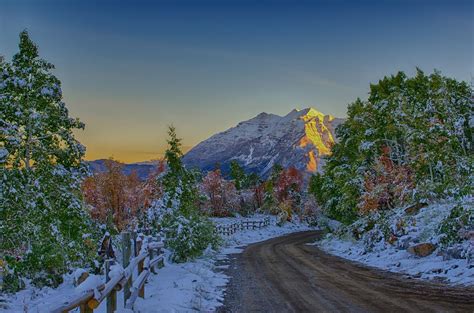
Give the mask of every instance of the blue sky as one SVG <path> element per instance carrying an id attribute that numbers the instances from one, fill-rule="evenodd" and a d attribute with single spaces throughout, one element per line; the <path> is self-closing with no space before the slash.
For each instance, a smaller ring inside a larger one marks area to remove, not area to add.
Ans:
<path id="1" fill-rule="evenodd" d="M 46 1 L 0 0 L 0 53 L 8 59 L 16 52 L 19 32 L 27 27 L 32 38 L 40 47 L 40 55 L 56 65 L 56 74 L 61 79 L 66 102 L 72 115 L 79 117 L 86 123 L 86 130 L 77 136 L 88 148 L 88 159 L 112 156 L 124 161 L 135 161 L 156 158 L 163 152 L 167 125 L 174 123 L 187 148 L 214 134 L 264 111 L 283 115 L 295 108 L 314 107 L 327 114 L 344 116 L 347 104 L 359 97 L 365 98 L 370 84 L 387 75 L 401 70 L 413 75 L 416 65 L 428 73 L 436 68 L 449 77 L 469 81 L 474 71 L 474 17 L 472 1 L 253 1 Z"/>

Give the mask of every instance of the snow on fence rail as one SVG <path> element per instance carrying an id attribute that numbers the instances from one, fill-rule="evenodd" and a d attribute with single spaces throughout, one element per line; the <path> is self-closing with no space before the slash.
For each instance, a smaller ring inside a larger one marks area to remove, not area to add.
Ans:
<path id="1" fill-rule="evenodd" d="M 263 218 L 265 219 L 257 220 L 250 220 L 237 222 L 230 224 L 217 225 L 216 228 L 217 233 L 221 235 L 231 235 L 235 233 L 240 230 L 249 229 L 260 229 L 260 228 L 268 226 L 270 223 L 270 218 L 268 217 Z"/>
<path id="2" fill-rule="evenodd" d="M 80 313 L 92 313 L 100 304 L 106 298 L 106 312 L 111 313 L 117 311 L 117 292 L 123 289 L 124 297 L 124 308 L 133 310 L 134 303 L 138 296 L 144 299 L 145 283 L 150 273 L 156 273 L 156 266 L 162 267 L 164 257 L 162 252 L 163 244 L 159 238 L 154 238 L 150 236 L 137 235 L 136 233 L 125 232 L 121 234 L 123 255 L 122 260 L 123 268 L 116 264 L 114 259 L 105 260 L 106 274 L 106 281 L 92 286 L 84 286 L 82 292 L 67 299 L 52 309 L 52 313 L 67 312 L 80 307 Z M 133 258 L 131 241 L 134 241 L 133 248 Z M 138 272 L 138 276 L 133 274 Z"/>

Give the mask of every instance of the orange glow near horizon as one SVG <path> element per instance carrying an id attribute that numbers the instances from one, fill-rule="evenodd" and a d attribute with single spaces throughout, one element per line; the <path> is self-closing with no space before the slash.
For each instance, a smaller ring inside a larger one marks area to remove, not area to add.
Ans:
<path id="1" fill-rule="evenodd" d="M 87 144 L 87 140 L 81 140 L 80 142 L 86 146 L 86 154 L 84 158 L 85 160 L 90 161 L 100 159 L 107 159 L 112 158 L 119 162 L 126 163 L 133 163 L 156 160 L 164 158 L 166 147 L 157 147 L 155 151 L 146 151 L 138 149 L 132 149 L 134 148 L 127 149 L 122 146 L 118 145 L 107 144 L 102 145 L 94 143 Z M 183 153 L 188 152 L 193 146 L 183 146 L 182 149 Z"/>
<path id="2" fill-rule="evenodd" d="M 121 153 L 117 153 L 117 151 L 109 150 L 105 150 L 107 151 L 97 149 L 95 150 L 91 149 L 87 149 L 84 159 L 90 161 L 100 159 L 107 159 L 112 158 L 123 163 L 135 163 L 147 161 L 159 160 L 164 158 L 165 150 L 153 154 L 145 152 L 124 151 Z M 193 147 L 187 147 L 185 150 L 183 147 L 183 152 L 184 154 L 189 151 Z"/>

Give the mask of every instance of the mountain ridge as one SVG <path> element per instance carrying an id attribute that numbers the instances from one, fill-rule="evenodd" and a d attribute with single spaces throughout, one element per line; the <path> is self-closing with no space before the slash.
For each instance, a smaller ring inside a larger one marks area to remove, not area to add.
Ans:
<path id="1" fill-rule="evenodd" d="M 122 173 L 126 175 L 130 175 L 134 172 L 136 173 L 139 179 L 143 181 L 147 179 L 150 174 L 157 168 L 157 164 L 153 161 L 149 161 L 133 163 L 123 163 L 119 161 L 113 160 L 115 162 L 122 165 Z M 106 167 L 105 163 L 108 159 L 99 159 L 86 161 L 85 162 L 91 172 L 95 173 L 106 172 Z"/>
<path id="2" fill-rule="evenodd" d="M 205 171 L 212 170 L 218 163 L 226 173 L 231 161 L 236 160 L 248 172 L 254 172 L 262 176 L 267 176 L 273 165 L 278 163 L 284 167 L 294 166 L 302 171 L 313 173 L 319 170 L 324 162 L 322 158 L 330 153 L 330 149 L 336 140 L 335 135 L 335 128 L 344 120 L 323 113 L 311 107 L 300 110 L 294 109 L 284 116 L 263 112 L 248 120 L 240 122 L 235 126 L 216 134 L 201 142 L 185 154 L 183 161 L 187 167 L 196 167 Z"/>
<path id="3" fill-rule="evenodd" d="M 285 167 L 293 166 L 302 171 L 309 174 L 319 171 L 324 163 L 324 157 L 331 153 L 331 147 L 336 140 L 335 129 L 345 119 L 326 114 L 310 107 L 300 110 L 294 109 L 284 116 L 271 113 L 263 112 L 250 119 L 240 122 L 235 126 L 213 135 L 199 143 L 186 153 L 183 158 L 183 163 L 189 168 L 198 168 L 203 171 L 210 171 L 219 165 L 224 174 L 228 174 L 231 161 L 236 160 L 244 169 L 248 173 L 253 172 L 263 177 L 268 176 L 274 164 L 279 164 Z M 156 167 L 156 161 L 145 161 L 127 164 L 123 164 L 123 172 L 128 175 L 135 171 L 140 179 L 144 180 Z M 105 171 L 104 159 L 100 159 L 86 162 L 93 172 L 101 172 Z"/>

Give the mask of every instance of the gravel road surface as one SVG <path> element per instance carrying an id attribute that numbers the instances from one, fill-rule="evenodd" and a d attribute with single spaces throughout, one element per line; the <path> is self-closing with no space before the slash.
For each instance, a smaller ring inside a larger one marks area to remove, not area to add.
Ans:
<path id="1" fill-rule="evenodd" d="M 307 245 L 322 235 L 317 231 L 297 233 L 272 239 L 248 246 L 243 253 L 232 256 L 227 274 L 232 277 L 226 294 L 224 306 L 217 312 L 385 312 L 474 312 L 474 288 L 452 287 L 439 283 L 431 283 L 409 278 L 405 275 L 386 272 L 358 264 L 326 253 L 316 247 Z"/>

